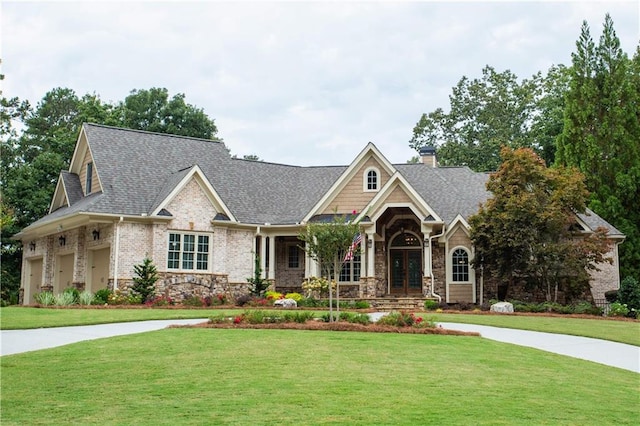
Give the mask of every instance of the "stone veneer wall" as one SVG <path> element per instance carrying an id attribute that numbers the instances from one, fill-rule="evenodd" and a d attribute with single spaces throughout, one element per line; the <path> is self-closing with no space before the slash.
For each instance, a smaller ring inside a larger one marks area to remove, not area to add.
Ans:
<path id="1" fill-rule="evenodd" d="M 160 275 L 160 279 L 156 282 L 156 286 L 155 294 L 171 298 L 175 302 L 179 303 L 193 296 L 200 297 L 215 297 L 219 294 L 223 294 L 229 300 L 233 302 L 240 296 L 249 293 L 249 283 L 230 283 L 226 274 L 200 274 L 178 273 L 164 273 Z M 133 285 L 133 280 L 129 279 L 118 281 L 118 287 L 120 291 L 126 294 L 130 292 Z M 109 283 L 109 288 L 113 290 L 113 282 L 111 279 Z"/>

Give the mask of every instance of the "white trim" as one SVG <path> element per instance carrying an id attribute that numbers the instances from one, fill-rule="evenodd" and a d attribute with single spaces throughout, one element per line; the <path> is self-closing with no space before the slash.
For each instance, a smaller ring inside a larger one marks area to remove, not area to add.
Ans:
<path id="1" fill-rule="evenodd" d="M 54 211 L 64 206 L 64 205 L 69 206 L 67 191 L 62 178 L 62 173 L 59 173 L 58 182 L 57 180 L 56 186 L 52 200 L 50 204 L 48 214 L 50 214 Z"/>
<path id="2" fill-rule="evenodd" d="M 184 272 L 193 273 L 203 273 L 201 274 L 211 273 L 213 264 L 213 233 L 208 232 L 189 231 L 185 230 L 167 229 L 165 238 L 166 244 L 166 263 L 164 266 L 164 270 L 168 272 L 173 272 L 180 273 Z M 193 265 L 193 269 L 186 269 L 182 268 L 183 262 L 184 235 L 192 235 L 197 238 L 194 238 Z M 170 234 L 175 234 L 180 235 L 180 246 L 178 264 L 180 268 L 169 268 L 168 263 L 169 263 L 170 241 Z M 202 253 L 198 251 L 198 236 L 204 236 L 208 237 L 207 265 L 207 269 L 197 269 L 197 255 Z"/>
<path id="3" fill-rule="evenodd" d="M 234 216 L 210 183 L 198 165 L 194 165 L 191 169 L 172 190 L 169 195 L 162 200 L 151 214 L 151 216 L 155 216 L 172 201 L 175 196 L 183 190 L 186 185 L 190 182 L 192 178 L 203 188 L 207 197 L 216 210 L 225 214 L 233 222 L 238 222 Z"/>
<path id="4" fill-rule="evenodd" d="M 409 207 L 422 223 L 425 217 L 432 216 L 438 222 L 443 222 L 439 216 L 413 188 L 399 172 L 396 172 L 363 210 L 358 217 L 358 221 L 367 214 L 372 211 L 377 212 L 370 218 L 374 223 L 385 211 L 389 207 Z M 405 191 L 412 203 L 385 203 L 386 198 L 398 187 Z"/>
<path id="5" fill-rule="evenodd" d="M 357 171 L 364 163 L 368 158 L 375 158 L 382 167 L 389 175 L 393 175 L 396 171 L 395 167 L 389 162 L 373 143 L 369 142 L 366 146 L 342 174 L 331 187 L 306 215 L 302 222 L 306 224 L 314 215 L 322 213 L 329 205 L 332 199 L 334 199 L 353 177 Z M 379 174 L 379 179 L 382 177 Z M 367 210 L 365 208 L 363 212 Z"/>
<path id="6" fill-rule="evenodd" d="M 462 245 L 457 245 L 451 248 L 449 248 L 448 240 L 445 245 L 446 255 L 445 267 L 446 269 L 446 303 L 454 303 L 457 301 L 451 301 L 450 296 L 450 285 L 470 285 L 472 292 L 472 299 L 471 303 L 476 303 L 476 289 L 475 270 L 472 266 L 472 264 L 474 253 L 473 249 Z M 453 281 L 453 267 L 452 254 L 458 249 L 464 249 L 468 256 L 468 265 L 469 281 Z"/>
<path id="7" fill-rule="evenodd" d="M 378 192 L 381 187 L 381 176 L 380 172 L 378 168 L 373 166 L 370 166 L 364 170 L 363 175 L 363 192 Z M 374 172 L 376 177 L 375 182 L 375 188 L 371 189 L 369 187 L 369 181 L 368 176 L 370 172 Z"/>

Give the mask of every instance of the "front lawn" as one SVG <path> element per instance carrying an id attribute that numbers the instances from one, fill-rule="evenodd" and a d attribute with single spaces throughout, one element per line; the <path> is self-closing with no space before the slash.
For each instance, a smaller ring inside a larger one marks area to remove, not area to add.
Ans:
<path id="1" fill-rule="evenodd" d="M 602 424 L 635 425 L 640 414 L 637 396 L 640 389 L 637 373 L 536 350 L 474 337 L 311 331 L 193 329 L 179 328 L 79 343 L 58 348 L 0 358 L 2 383 L 0 424 L 5 425 L 42 424 L 124 424 L 329 425 L 415 424 L 490 425 L 537 424 L 562 425 Z"/>
<path id="2" fill-rule="evenodd" d="M 73 308 L 68 309 L 16 307 L 0 307 L 0 328 L 4 330 L 51 327 L 163 319 L 207 318 L 221 314 L 233 316 L 244 311 L 240 308 L 230 309 L 206 309 L 114 308 L 93 308 L 89 309 Z M 461 314 L 426 312 L 419 312 L 418 315 L 427 318 L 433 318 L 437 321 L 475 324 L 582 336 L 608 340 L 640 346 L 640 321 L 621 321 L 598 318 L 590 319 L 562 317 L 548 317 L 536 315 L 531 316 L 487 314 Z M 323 311 L 317 311 L 318 316 L 322 315 Z"/>

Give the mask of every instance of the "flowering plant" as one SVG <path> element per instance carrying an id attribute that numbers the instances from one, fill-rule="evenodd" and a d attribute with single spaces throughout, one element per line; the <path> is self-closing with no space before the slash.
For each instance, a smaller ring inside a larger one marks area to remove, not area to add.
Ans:
<path id="1" fill-rule="evenodd" d="M 328 294 L 329 288 L 329 280 L 325 278 L 319 277 L 311 277 L 302 282 L 302 288 L 305 292 L 306 297 L 313 297 L 315 298 L 325 296 Z M 337 287 L 335 281 L 331 281 L 331 286 L 334 291 Z"/>

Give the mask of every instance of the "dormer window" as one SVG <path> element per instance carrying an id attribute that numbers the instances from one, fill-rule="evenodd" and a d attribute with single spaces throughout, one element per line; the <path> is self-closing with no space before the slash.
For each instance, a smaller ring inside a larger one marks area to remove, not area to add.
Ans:
<path id="1" fill-rule="evenodd" d="M 364 191 L 369 192 L 375 192 L 379 190 L 380 183 L 379 182 L 379 173 L 377 169 L 373 168 L 369 168 L 365 171 L 364 176 Z"/>
<path id="2" fill-rule="evenodd" d="M 89 195 L 92 191 L 92 181 L 93 167 L 93 163 L 89 162 L 86 167 L 86 172 L 85 191 L 85 195 Z"/>

